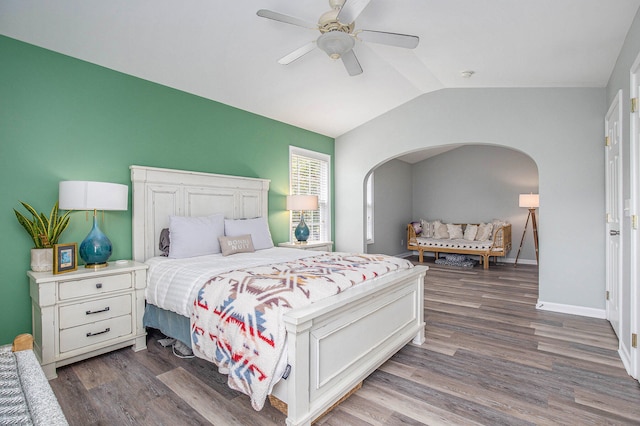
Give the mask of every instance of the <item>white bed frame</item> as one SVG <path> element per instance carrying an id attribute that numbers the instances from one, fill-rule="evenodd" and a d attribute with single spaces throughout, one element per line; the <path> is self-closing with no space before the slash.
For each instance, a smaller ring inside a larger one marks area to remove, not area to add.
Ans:
<path id="1" fill-rule="evenodd" d="M 424 343 L 423 298 L 424 279 L 427 267 L 417 266 L 413 269 L 396 273 L 376 279 L 369 285 L 358 286 L 309 306 L 288 312 L 284 318 L 287 330 L 289 377 L 278 382 L 271 394 L 288 405 L 287 425 L 307 425 L 329 409 L 408 342 L 420 344 Z M 268 215 L 268 198 L 269 180 L 136 166 L 131 166 L 131 177 L 133 185 L 133 247 L 134 259 L 141 262 L 160 254 L 158 241 L 161 230 L 168 227 L 168 215 L 198 216 L 224 212 L 226 218 L 248 218 Z"/>

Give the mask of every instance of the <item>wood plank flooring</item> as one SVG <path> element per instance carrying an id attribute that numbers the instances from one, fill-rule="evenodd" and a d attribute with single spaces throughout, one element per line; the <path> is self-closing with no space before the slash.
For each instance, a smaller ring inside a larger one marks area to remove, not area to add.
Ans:
<path id="1" fill-rule="evenodd" d="M 490 270 L 441 267 L 427 261 L 431 268 L 426 277 L 425 295 L 426 343 L 420 346 L 408 345 L 369 377 L 355 394 L 318 421 L 317 425 L 398 425 L 402 424 L 509 425 L 569 425 L 640 424 L 640 385 L 626 373 L 617 353 L 617 340 L 607 321 L 535 310 L 537 291 L 537 267 L 525 265 L 491 265 Z M 213 365 L 198 359 L 180 359 L 158 344 L 159 332 L 150 331 L 147 350 L 136 353 L 127 348 L 58 369 L 59 377 L 50 382 L 71 425 L 283 425 L 285 417 L 267 403 L 261 412 L 253 411 L 246 396 L 227 389 L 225 376 L 218 373 Z"/>

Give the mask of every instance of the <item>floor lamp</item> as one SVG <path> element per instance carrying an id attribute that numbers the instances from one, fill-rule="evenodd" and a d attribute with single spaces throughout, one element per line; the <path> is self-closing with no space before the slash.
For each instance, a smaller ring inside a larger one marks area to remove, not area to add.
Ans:
<path id="1" fill-rule="evenodd" d="M 519 194 L 519 206 L 523 208 L 528 208 L 529 212 L 525 225 L 514 267 L 517 266 L 518 259 L 520 255 L 529 222 L 531 219 L 533 230 L 533 235 L 535 247 L 536 263 L 539 264 L 539 257 L 538 234 L 536 216 L 536 208 L 539 207 L 539 194 Z"/>

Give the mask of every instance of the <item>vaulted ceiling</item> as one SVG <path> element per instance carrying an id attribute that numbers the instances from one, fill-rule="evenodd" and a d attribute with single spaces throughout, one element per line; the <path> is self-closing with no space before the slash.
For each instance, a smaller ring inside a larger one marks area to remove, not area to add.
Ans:
<path id="1" fill-rule="evenodd" d="M 264 19 L 255 15 L 258 9 L 267 9 L 314 22 L 330 8 L 327 0 L 242 0 L 238 1 L 198 0 L 181 1 L 173 0 L 1 0 L 0 5 L 0 34 L 316 132 L 336 137 L 422 94 L 444 88 L 491 87 L 605 87 L 627 32 L 640 5 L 640 0 L 373 0 L 356 20 L 356 28 L 417 35 L 421 43 L 413 50 L 357 41 L 354 50 L 364 71 L 359 76 L 349 77 L 341 61 L 332 60 L 318 48 L 288 65 L 278 65 L 278 59 L 319 36 L 318 31 Z M 463 76 L 462 71 L 475 71 L 469 79 Z"/>

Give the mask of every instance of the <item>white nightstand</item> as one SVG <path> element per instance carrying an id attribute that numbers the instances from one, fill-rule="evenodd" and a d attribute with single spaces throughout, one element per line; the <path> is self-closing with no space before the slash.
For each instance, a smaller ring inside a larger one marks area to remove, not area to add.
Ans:
<path id="1" fill-rule="evenodd" d="M 81 268 L 73 272 L 55 275 L 49 272 L 27 272 L 30 279 L 30 294 L 32 301 L 32 324 L 34 340 L 34 350 L 48 379 L 57 377 L 55 368 L 127 346 L 133 346 L 135 352 L 146 348 L 146 333 L 142 323 L 145 300 L 144 294 L 147 265 L 135 261 L 117 262 L 113 261 L 106 267 L 98 270 Z"/>
<path id="2" fill-rule="evenodd" d="M 305 250 L 316 251 L 326 251 L 331 252 L 333 247 L 333 241 L 322 241 L 324 242 L 316 241 L 312 241 L 303 244 L 292 242 L 284 242 L 278 244 L 279 247 L 294 248 Z"/>

